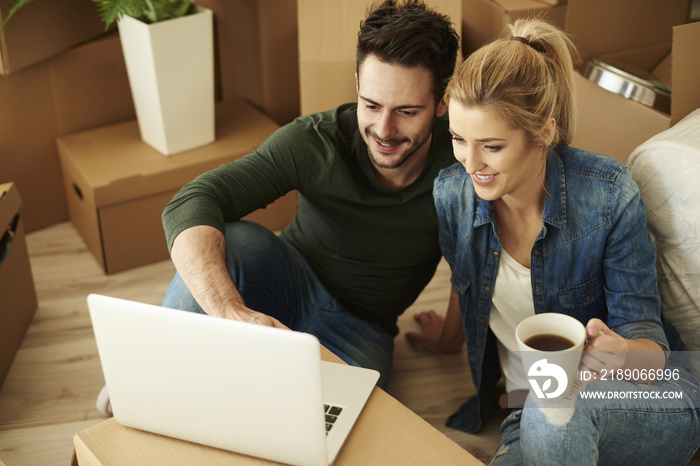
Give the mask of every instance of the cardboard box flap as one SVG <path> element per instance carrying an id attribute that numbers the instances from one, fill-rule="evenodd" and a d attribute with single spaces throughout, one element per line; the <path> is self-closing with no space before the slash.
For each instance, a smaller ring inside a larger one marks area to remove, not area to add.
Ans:
<path id="1" fill-rule="evenodd" d="M 0 238 L 4 233 L 5 229 L 7 228 L 14 217 L 19 212 L 22 202 L 19 192 L 14 183 L 5 183 L 0 185 Z"/>
<path id="2" fill-rule="evenodd" d="M 499 6 L 504 11 L 510 14 L 514 18 L 529 16 L 531 12 L 540 10 L 547 7 L 542 1 L 536 0 L 492 0 L 492 2 Z"/>
<path id="3" fill-rule="evenodd" d="M 672 41 L 672 27 L 687 22 L 690 10 L 690 0 L 667 0 L 663 1 L 653 0 L 568 0 L 565 30 L 571 35 L 584 63 L 590 57 Z"/>
<path id="4" fill-rule="evenodd" d="M 657 77 L 659 81 L 669 86 L 671 85 L 672 79 L 671 80 L 672 72 L 672 55 L 670 50 L 666 55 L 652 70 L 652 74 Z"/>
<path id="5" fill-rule="evenodd" d="M 700 22 L 673 27 L 672 74 L 671 113 L 671 125 L 675 124 L 700 106 L 700 58 L 697 48 L 700 43 Z M 680 96 L 678 99 L 673 96 Z"/>
<path id="6" fill-rule="evenodd" d="M 650 73 L 670 54 L 672 47 L 671 41 L 658 44 L 646 46 L 624 51 L 601 55 L 599 56 L 605 60 L 617 61 L 633 67 Z"/>

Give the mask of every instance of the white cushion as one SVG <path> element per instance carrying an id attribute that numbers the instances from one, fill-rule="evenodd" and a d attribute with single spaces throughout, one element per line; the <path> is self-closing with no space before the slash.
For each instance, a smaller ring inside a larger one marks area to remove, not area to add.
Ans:
<path id="1" fill-rule="evenodd" d="M 678 330 L 688 350 L 700 350 L 700 108 L 671 128 L 650 139 L 633 151 L 628 161 L 629 168 L 639 187 L 645 204 L 649 229 L 653 237 L 657 252 L 658 286 L 662 303 L 662 313 Z"/>

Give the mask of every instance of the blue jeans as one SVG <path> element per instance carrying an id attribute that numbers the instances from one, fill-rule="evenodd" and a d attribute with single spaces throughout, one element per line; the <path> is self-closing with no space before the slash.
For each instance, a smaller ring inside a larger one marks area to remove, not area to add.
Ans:
<path id="1" fill-rule="evenodd" d="M 328 349 L 348 364 L 375 369 L 380 372 L 379 386 L 386 389 L 391 375 L 393 355 L 393 336 L 378 325 L 356 317 L 346 310 L 335 298 L 328 293 L 306 261 L 296 249 L 264 227 L 255 223 L 241 220 L 227 224 L 225 234 L 227 246 L 227 267 L 232 278 L 248 307 L 273 317 L 292 329 L 312 334 Z M 176 273 L 164 299 L 162 306 L 189 311 L 204 313 L 192 296 L 180 277 Z"/>
<path id="2" fill-rule="evenodd" d="M 683 399 L 606 400 L 577 397 L 569 412 L 560 411 L 570 408 L 539 408 L 531 393 L 522 409 L 513 410 L 501 425 L 503 435 L 491 464 L 500 466 L 529 464 L 550 465 L 681 465 L 690 460 L 700 443 L 700 407 L 697 381 L 684 371 L 679 381 L 659 382 L 648 385 L 624 381 L 607 381 L 585 385 L 585 391 L 592 393 L 640 393 L 646 391 L 683 392 Z"/>

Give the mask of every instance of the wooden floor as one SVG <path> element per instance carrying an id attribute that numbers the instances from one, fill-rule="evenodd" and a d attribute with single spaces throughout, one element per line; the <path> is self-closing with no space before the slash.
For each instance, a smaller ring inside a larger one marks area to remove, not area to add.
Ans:
<path id="1" fill-rule="evenodd" d="M 69 465 L 72 452 L 72 438 L 74 434 L 106 418 L 95 409 L 96 397 L 104 382 L 86 306 L 86 294 L 93 292 L 154 304 L 160 304 L 174 271 L 172 264 L 166 261 L 108 276 L 104 275 L 71 223 L 65 222 L 28 234 L 27 238 L 39 304 L 38 310 L 4 383 L 0 389 L 0 460 L 8 466 Z M 500 437 L 498 419 L 494 419 L 481 434 L 473 436 L 443 427 L 445 418 L 475 391 L 468 377 L 465 351 L 457 355 L 439 356 L 412 348 L 401 334 L 396 340 L 395 373 L 389 392 L 406 405 L 484 462 L 488 462 Z M 418 300 L 399 321 L 402 332 L 416 327 L 411 317 L 415 312 L 428 309 L 444 312 L 449 291 L 447 266 L 442 262 L 434 279 Z"/>

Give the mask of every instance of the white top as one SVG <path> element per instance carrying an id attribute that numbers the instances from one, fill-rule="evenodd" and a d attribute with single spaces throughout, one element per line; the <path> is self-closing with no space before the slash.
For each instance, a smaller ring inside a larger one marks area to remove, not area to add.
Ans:
<path id="1" fill-rule="evenodd" d="M 492 299 L 489 322 L 489 326 L 497 338 L 498 351 L 501 368 L 506 384 L 506 391 L 509 393 L 516 390 L 528 390 L 530 386 L 523 371 L 518 347 L 515 335 L 515 330 L 518 324 L 524 319 L 535 314 L 531 283 L 530 269 L 521 265 L 502 248 Z"/>

